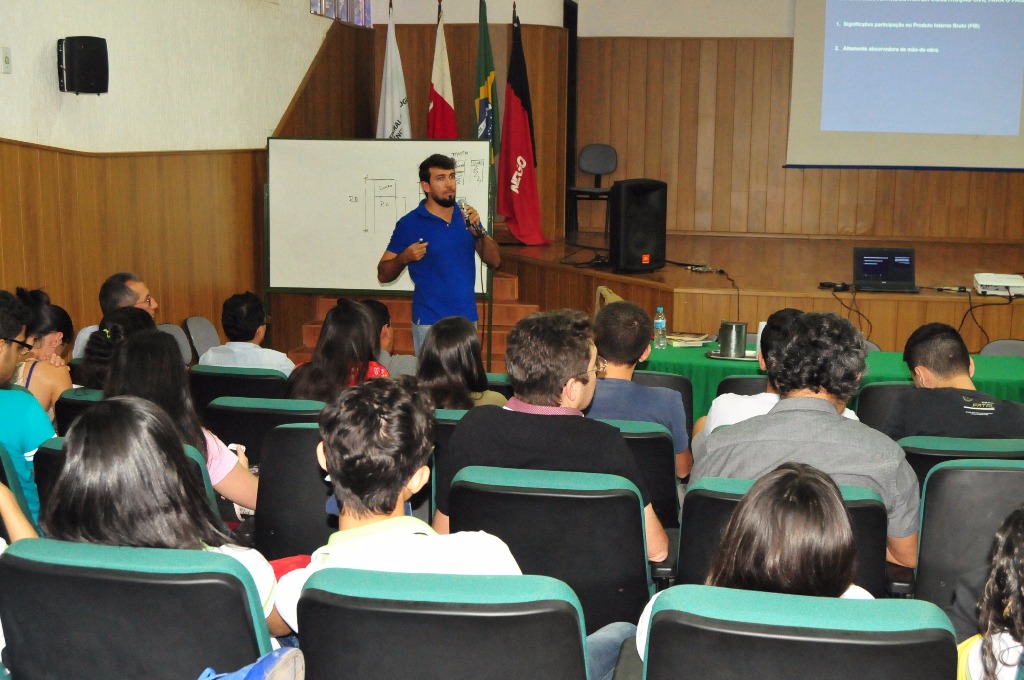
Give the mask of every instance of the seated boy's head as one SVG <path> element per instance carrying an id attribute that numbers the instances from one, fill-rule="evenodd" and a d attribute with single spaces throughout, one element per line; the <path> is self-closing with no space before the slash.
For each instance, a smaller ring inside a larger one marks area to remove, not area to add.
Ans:
<path id="1" fill-rule="evenodd" d="M 318 458 L 331 477 L 334 490 L 343 514 L 362 518 L 374 515 L 391 514 L 397 506 L 422 487 L 429 478 L 428 462 L 434 443 L 434 424 L 433 405 L 428 393 L 420 388 L 412 376 L 403 376 L 397 379 L 377 378 L 344 390 L 335 402 L 326 406 L 320 416 L 319 422 L 322 441 L 318 449 Z"/>

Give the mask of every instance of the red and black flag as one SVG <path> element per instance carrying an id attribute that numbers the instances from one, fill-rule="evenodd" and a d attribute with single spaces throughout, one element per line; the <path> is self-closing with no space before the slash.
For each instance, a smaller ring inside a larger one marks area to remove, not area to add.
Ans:
<path id="1" fill-rule="evenodd" d="M 540 222 L 540 210 L 537 186 L 535 152 L 532 115 L 527 69 L 522 44 L 521 27 L 516 8 L 513 3 L 512 43 L 505 97 L 505 108 L 501 136 L 503 140 L 498 169 L 498 212 L 506 217 L 506 224 L 511 234 L 526 245 L 543 245 L 549 242 L 543 235 Z"/>

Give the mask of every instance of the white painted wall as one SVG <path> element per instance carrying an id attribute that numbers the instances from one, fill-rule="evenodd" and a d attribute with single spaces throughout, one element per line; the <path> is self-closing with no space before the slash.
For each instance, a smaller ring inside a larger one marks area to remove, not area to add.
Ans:
<path id="1" fill-rule="evenodd" d="M 522 24 L 537 25 L 563 26 L 562 0 L 519 0 L 517 8 Z M 437 23 L 437 0 L 393 0 L 395 24 L 424 24 Z M 479 19 L 479 0 L 443 0 L 444 20 L 446 24 L 460 24 L 477 23 Z M 487 0 L 488 24 L 510 24 L 512 20 L 512 8 L 513 0 Z M 388 23 L 388 0 L 372 0 L 372 18 L 375 25 Z"/>
<path id="2" fill-rule="evenodd" d="M 308 0 L 53 0 L 3 0 L 0 4 L 0 46 L 10 47 L 13 73 L 0 75 L 0 137 L 67 149 L 98 152 L 261 148 L 279 121 L 322 42 L 331 21 L 310 15 Z M 99 96 L 59 92 L 56 71 L 56 39 L 76 35 L 91 35 L 106 38 L 110 65 L 109 93 Z"/>
<path id="3" fill-rule="evenodd" d="M 579 36 L 584 37 L 615 36 L 656 37 L 793 37 L 796 0 L 579 0 Z"/>
<path id="4" fill-rule="evenodd" d="M 615 36 L 660 37 L 789 37 L 793 36 L 794 0 L 579 0 L 579 36 L 584 37 Z M 562 26 L 562 0 L 520 0 L 517 6 L 523 24 Z M 435 23 L 437 3 L 433 0 L 394 0 L 395 23 Z M 479 0 L 444 0 L 445 23 L 473 23 L 477 21 Z M 487 0 L 488 20 L 494 24 L 510 24 L 513 0 Z M 387 24 L 388 0 L 371 0 L 374 24 Z"/>

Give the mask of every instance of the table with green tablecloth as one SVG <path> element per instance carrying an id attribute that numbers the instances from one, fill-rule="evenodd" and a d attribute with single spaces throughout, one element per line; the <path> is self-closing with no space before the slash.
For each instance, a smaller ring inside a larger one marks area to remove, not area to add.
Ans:
<path id="1" fill-rule="evenodd" d="M 693 386 L 694 420 L 706 415 L 716 394 L 718 383 L 725 377 L 735 375 L 762 375 L 757 362 L 709 358 L 705 354 L 710 350 L 718 350 L 718 344 L 710 343 L 698 348 L 680 348 L 652 349 L 649 359 L 637 367 L 641 369 L 679 374 L 689 378 Z M 1024 357 L 974 356 L 975 368 L 974 383 L 979 390 L 1001 399 L 1024 402 Z M 911 380 L 909 371 L 899 352 L 870 352 L 867 357 L 867 369 L 861 385 L 885 381 Z"/>

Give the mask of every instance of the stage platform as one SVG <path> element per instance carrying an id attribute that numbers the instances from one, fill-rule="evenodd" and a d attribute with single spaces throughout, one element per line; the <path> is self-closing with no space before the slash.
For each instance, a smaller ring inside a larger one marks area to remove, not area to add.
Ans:
<path id="1" fill-rule="evenodd" d="M 519 276 L 520 302 L 537 304 L 543 309 L 570 307 L 593 311 L 596 286 L 604 285 L 653 313 L 656 306 L 664 305 L 671 330 L 716 333 L 722 320 L 744 320 L 752 330 L 774 310 L 784 307 L 835 312 L 848 318 L 883 350 L 900 351 L 911 332 L 925 322 L 940 321 L 959 328 L 973 353 L 989 339 L 1024 337 L 1024 301 L 928 290 L 932 287 L 970 287 L 976 272 L 1019 273 L 1024 269 L 1024 244 L 980 244 L 969 242 L 918 242 L 737 235 L 668 235 L 667 259 L 673 262 L 697 264 L 725 271 L 734 283 L 723 274 L 695 273 L 675 263 L 651 273 L 615 274 L 607 263 L 607 237 L 600 233 L 581 232 L 572 244 L 561 240 L 544 247 L 505 244 L 512 239 L 499 231 L 497 238 L 502 244 L 502 271 Z M 837 293 L 818 289 L 819 281 L 851 282 L 854 245 L 913 247 L 917 253 L 917 284 L 923 288 L 921 294 Z"/>

